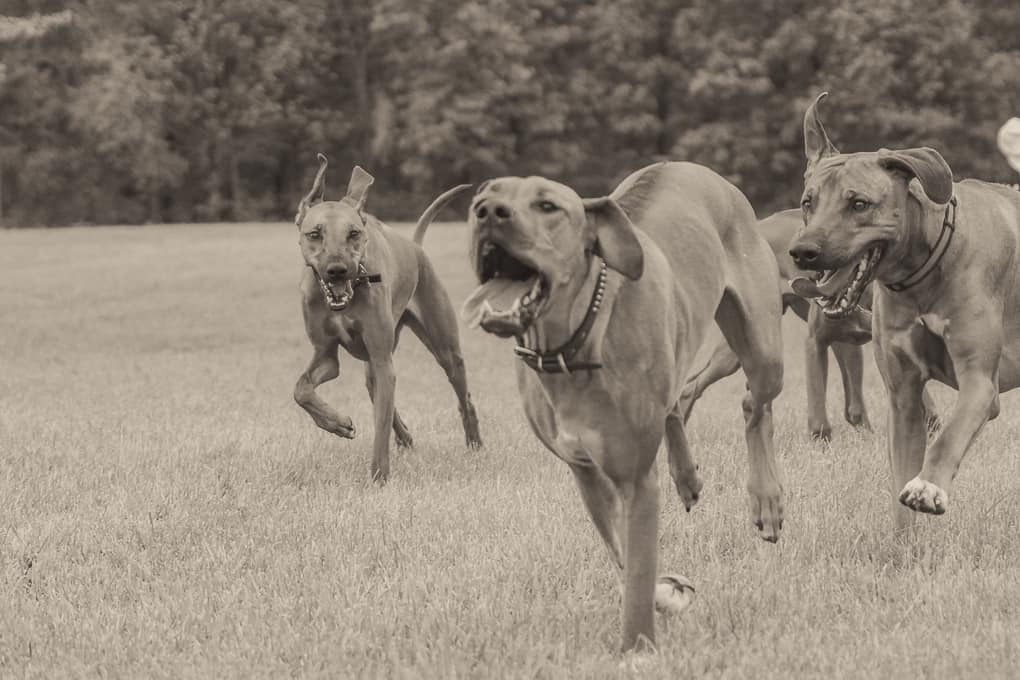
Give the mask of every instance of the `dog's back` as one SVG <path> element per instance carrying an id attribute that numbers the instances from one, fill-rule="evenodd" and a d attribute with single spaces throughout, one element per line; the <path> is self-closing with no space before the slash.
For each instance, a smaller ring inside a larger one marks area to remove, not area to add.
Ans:
<path id="1" fill-rule="evenodd" d="M 778 212 L 760 221 L 758 225 L 759 232 L 769 244 L 777 260 L 779 274 L 782 280 L 786 281 L 801 274 L 789 253 L 789 245 L 796 233 L 803 224 L 802 211 L 798 209 L 791 209 Z"/>

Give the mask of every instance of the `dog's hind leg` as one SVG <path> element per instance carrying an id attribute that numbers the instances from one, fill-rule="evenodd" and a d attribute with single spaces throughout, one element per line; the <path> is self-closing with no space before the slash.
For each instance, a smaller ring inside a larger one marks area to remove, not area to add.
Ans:
<path id="1" fill-rule="evenodd" d="M 707 363 L 693 375 L 689 376 L 683 389 L 675 411 L 682 418 L 684 423 L 689 419 L 695 403 L 699 399 L 706 389 L 716 382 L 736 372 L 740 366 L 738 359 L 724 338 L 720 336 L 714 350 Z"/>
<path id="2" fill-rule="evenodd" d="M 783 523 L 783 490 L 773 448 L 772 402 L 782 389 L 783 376 L 780 299 L 774 292 L 755 284 L 761 277 L 747 276 L 741 269 L 734 267 L 733 280 L 724 294 L 716 313 L 716 320 L 740 361 L 747 378 L 747 391 L 742 404 L 745 422 L 745 435 L 749 454 L 750 470 L 748 488 L 752 498 L 752 520 L 763 539 L 774 543 L 778 539 Z M 737 263 L 740 267 L 752 266 L 748 261 Z"/>
<path id="3" fill-rule="evenodd" d="M 471 448 L 480 448 L 482 443 L 479 431 L 477 414 L 468 389 L 466 370 L 460 346 L 456 315 L 448 296 L 440 284 L 429 262 L 422 258 L 419 285 L 412 305 L 401 319 L 417 336 L 434 357 L 447 376 L 456 395 L 467 445 Z"/>
<path id="4" fill-rule="evenodd" d="M 703 485 L 698 475 L 696 463 L 691 455 L 689 446 L 686 436 L 682 401 L 682 397 L 672 412 L 666 416 L 665 431 L 669 464 L 671 476 L 677 491 L 688 513 L 697 502 Z"/>
<path id="5" fill-rule="evenodd" d="M 344 438 L 355 438 L 355 427 L 349 417 L 340 415 L 316 393 L 315 389 L 323 383 L 336 378 L 339 374 L 338 343 L 334 341 L 314 346 L 313 358 L 304 373 L 299 377 L 294 390 L 294 400 L 305 409 L 320 428 Z"/>

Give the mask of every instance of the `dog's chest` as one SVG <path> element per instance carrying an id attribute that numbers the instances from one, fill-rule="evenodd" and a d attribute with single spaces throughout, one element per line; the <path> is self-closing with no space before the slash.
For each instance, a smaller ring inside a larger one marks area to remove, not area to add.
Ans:
<path id="1" fill-rule="evenodd" d="M 569 464 L 587 466 L 593 463 L 600 467 L 605 465 L 606 457 L 614 451 L 628 451 L 635 447 L 641 448 L 646 437 L 661 436 L 661 425 L 664 415 L 652 402 L 637 395 L 622 401 L 614 398 L 614 392 L 596 380 L 583 390 L 559 389 L 541 384 L 537 377 L 519 373 L 521 380 L 519 384 L 527 416 L 537 436 L 557 456 Z"/>
<path id="2" fill-rule="evenodd" d="M 368 354 L 363 335 L 363 323 L 357 318 L 335 313 L 327 317 L 324 322 L 325 329 L 328 335 L 337 339 L 342 347 L 355 358 L 364 361 L 368 361 Z"/>
<path id="3" fill-rule="evenodd" d="M 956 387 L 956 378 L 953 363 L 946 347 L 946 338 L 950 328 L 950 322 L 942 316 L 928 313 L 918 316 L 908 325 L 887 330 L 888 344 L 893 351 L 918 369 L 925 380 L 931 378 L 948 385 Z"/>

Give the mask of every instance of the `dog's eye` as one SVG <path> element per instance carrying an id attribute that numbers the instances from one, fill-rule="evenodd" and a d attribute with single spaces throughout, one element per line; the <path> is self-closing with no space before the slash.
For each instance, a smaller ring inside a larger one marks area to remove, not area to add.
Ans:
<path id="1" fill-rule="evenodd" d="M 852 204 L 852 209 L 856 212 L 861 212 L 867 209 L 870 205 L 868 201 L 861 199 L 855 199 Z"/>
<path id="2" fill-rule="evenodd" d="M 806 211 L 810 209 L 812 205 L 811 198 L 806 196 L 801 203 L 801 208 Z"/>
<path id="3" fill-rule="evenodd" d="M 537 206 L 542 212 L 549 213 L 555 212 L 559 209 L 557 205 L 550 201 L 544 200 L 538 203 Z"/>
<path id="4" fill-rule="evenodd" d="M 322 236 L 320 231 L 316 230 L 312 230 L 314 231 L 307 232 L 305 235 L 308 240 L 315 241 L 321 240 Z"/>
<path id="5" fill-rule="evenodd" d="M 348 240 L 353 241 L 360 238 L 362 232 L 358 230 L 351 230 L 348 235 Z"/>

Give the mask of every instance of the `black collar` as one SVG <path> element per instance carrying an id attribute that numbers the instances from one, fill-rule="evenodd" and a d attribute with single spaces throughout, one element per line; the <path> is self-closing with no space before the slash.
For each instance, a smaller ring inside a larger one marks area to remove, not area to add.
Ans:
<path id="1" fill-rule="evenodd" d="M 580 325 L 568 341 L 554 350 L 544 351 L 525 347 L 523 338 L 517 336 L 518 346 L 514 348 L 516 355 L 530 368 L 538 372 L 549 373 L 570 373 L 580 370 L 592 370 L 601 368 L 601 364 L 596 362 L 573 362 L 574 357 L 578 354 L 592 329 L 603 299 L 607 277 L 607 264 L 599 257 L 600 268 L 592 296 L 584 317 Z"/>
<path id="2" fill-rule="evenodd" d="M 957 204 L 956 196 L 953 196 L 946 208 L 942 228 L 935 245 L 931 247 L 928 257 L 924 263 L 905 278 L 892 284 L 885 284 L 888 289 L 895 292 L 901 292 L 915 285 L 925 278 L 938 264 L 947 251 L 955 231 L 955 223 Z"/>
<path id="3" fill-rule="evenodd" d="M 356 288 L 359 286 L 374 283 L 378 283 L 382 281 L 381 274 L 368 274 L 366 269 L 363 264 L 359 263 L 358 267 L 359 275 L 352 279 L 352 287 Z"/>

